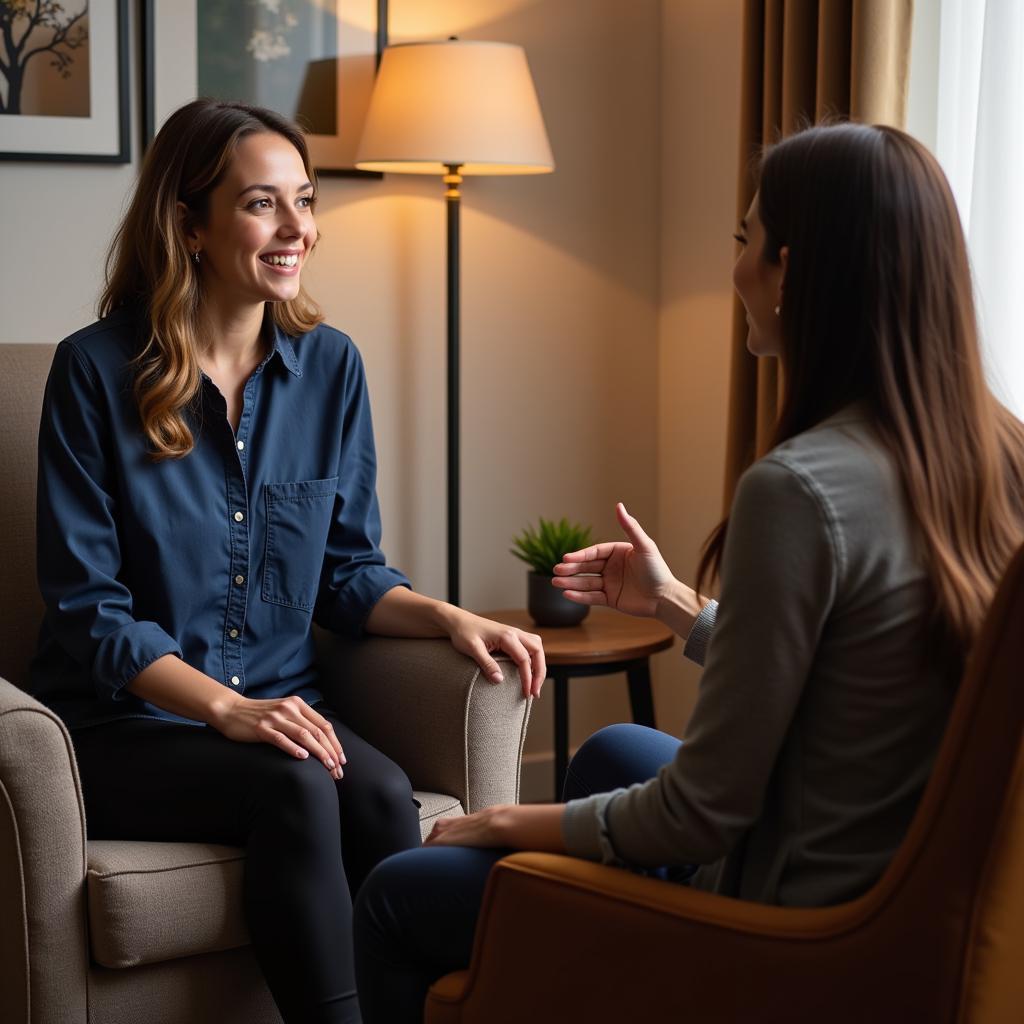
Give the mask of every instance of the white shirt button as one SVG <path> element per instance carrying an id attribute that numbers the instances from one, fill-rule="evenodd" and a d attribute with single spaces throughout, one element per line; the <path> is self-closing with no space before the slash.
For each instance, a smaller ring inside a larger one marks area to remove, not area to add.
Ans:
<path id="1" fill-rule="evenodd" d="M 240 511 L 234 512 L 234 520 L 237 522 L 242 522 L 244 519 L 244 514 Z"/>
<path id="2" fill-rule="evenodd" d="M 240 678 L 237 676 L 232 676 L 230 680 L 231 684 L 235 686 L 240 685 Z"/>
<path id="3" fill-rule="evenodd" d="M 239 630 L 232 628 L 229 632 L 229 636 L 232 638 L 237 638 L 239 634 Z"/>
<path id="4" fill-rule="evenodd" d="M 234 577 L 234 583 L 237 585 L 242 585 L 245 581 L 245 577 L 240 574 Z"/>
<path id="5" fill-rule="evenodd" d="M 244 441 L 239 440 L 236 442 L 236 446 L 239 451 L 244 450 L 245 446 Z"/>

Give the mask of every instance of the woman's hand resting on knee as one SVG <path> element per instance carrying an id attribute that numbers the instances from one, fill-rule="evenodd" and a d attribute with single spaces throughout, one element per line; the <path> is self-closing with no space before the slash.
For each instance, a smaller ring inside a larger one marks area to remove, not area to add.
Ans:
<path id="1" fill-rule="evenodd" d="M 302 759 L 312 754 L 321 761 L 334 778 L 339 779 L 343 776 L 342 766 L 347 759 L 330 722 L 297 695 L 274 699 L 251 699 L 235 694 L 236 699 L 225 704 L 210 724 L 230 739 L 241 742 L 263 742 L 279 747 L 292 756 Z"/>
<path id="2" fill-rule="evenodd" d="M 686 635 L 701 607 L 696 592 L 675 578 L 655 543 L 620 501 L 616 507 L 617 518 L 628 540 L 596 544 L 564 555 L 563 561 L 554 566 L 552 585 L 561 590 L 567 598 L 581 604 L 604 605 L 635 616 L 656 617 L 682 636 Z"/>
<path id="3" fill-rule="evenodd" d="M 329 721 L 296 695 L 273 699 L 250 699 L 232 690 L 190 665 L 178 656 L 169 654 L 156 659 L 125 686 L 126 690 L 140 698 L 181 716 L 205 722 L 229 738 L 241 742 L 264 742 L 279 747 L 291 756 L 304 758 L 311 754 L 318 758 L 335 778 L 342 778 L 341 765 L 346 762 L 345 755 Z"/>

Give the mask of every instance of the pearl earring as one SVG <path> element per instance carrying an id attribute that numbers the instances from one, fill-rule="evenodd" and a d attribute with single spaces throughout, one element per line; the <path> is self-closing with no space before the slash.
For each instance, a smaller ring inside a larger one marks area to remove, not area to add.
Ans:
<path id="1" fill-rule="evenodd" d="M 779 304 L 774 307 L 774 313 L 776 316 L 780 316 L 781 312 L 781 308 Z M 197 255 L 197 263 L 198 261 L 198 253 Z"/>

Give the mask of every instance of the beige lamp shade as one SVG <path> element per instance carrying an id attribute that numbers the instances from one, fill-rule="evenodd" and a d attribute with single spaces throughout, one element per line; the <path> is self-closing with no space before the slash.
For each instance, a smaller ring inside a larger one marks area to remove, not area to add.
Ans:
<path id="1" fill-rule="evenodd" d="M 391 172 L 445 174 L 447 165 L 459 165 L 461 175 L 550 173 L 555 166 L 523 47 L 491 42 L 451 40 L 443 42 L 399 44 L 384 49 L 355 163 L 359 169 Z"/>

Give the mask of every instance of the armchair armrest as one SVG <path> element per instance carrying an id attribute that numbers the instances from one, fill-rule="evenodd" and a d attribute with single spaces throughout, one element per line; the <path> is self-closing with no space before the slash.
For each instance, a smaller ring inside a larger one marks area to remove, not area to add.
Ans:
<path id="1" fill-rule="evenodd" d="M 426 1002 L 426 1024 L 501 1024 L 529 1018 L 534 1024 L 572 1020 L 641 1020 L 653 1024 L 683 1021 L 731 1022 L 907 1020 L 898 1002 L 899 976 L 909 965 L 890 951 L 874 956 L 870 924 L 877 910 L 870 897 L 822 909 L 781 908 L 727 898 L 575 858 L 539 853 L 517 853 L 497 863 L 491 873 L 477 928 L 471 969 L 444 976 L 432 987 Z M 508 963 L 524 964 L 521 976 L 509 975 Z M 870 1014 L 884 1006 L 892 1016 Z"/>
<path id="2" fill-rule="evenodd" d="M 361 736 L 403 767 L 416 789 L 456 795 L 468 814 L 492 804 L 518 802 L 521 759 L 532 701 L 523 697 L 518 673 L 510 659 L 496 658 L 504 674 L 501 684 L 488 681 L 473 660 L 455 651 L 447 639 L 404 639 L 369 637 L 354 641 L 315 628 L 321 676 L 320 687 L 329 705 Z"/>
<path id="3" fill-rule="evenodd" d="M 4 679 L 0 678 L 0 1020 L 25 1024 L 32 1020 L 56 1020 L 85 1023 L 87 1016 L 87 950 L 85 906 L 86 837 L 84 809 L 73 749 L 67 728 L 52 711 Z"/>

